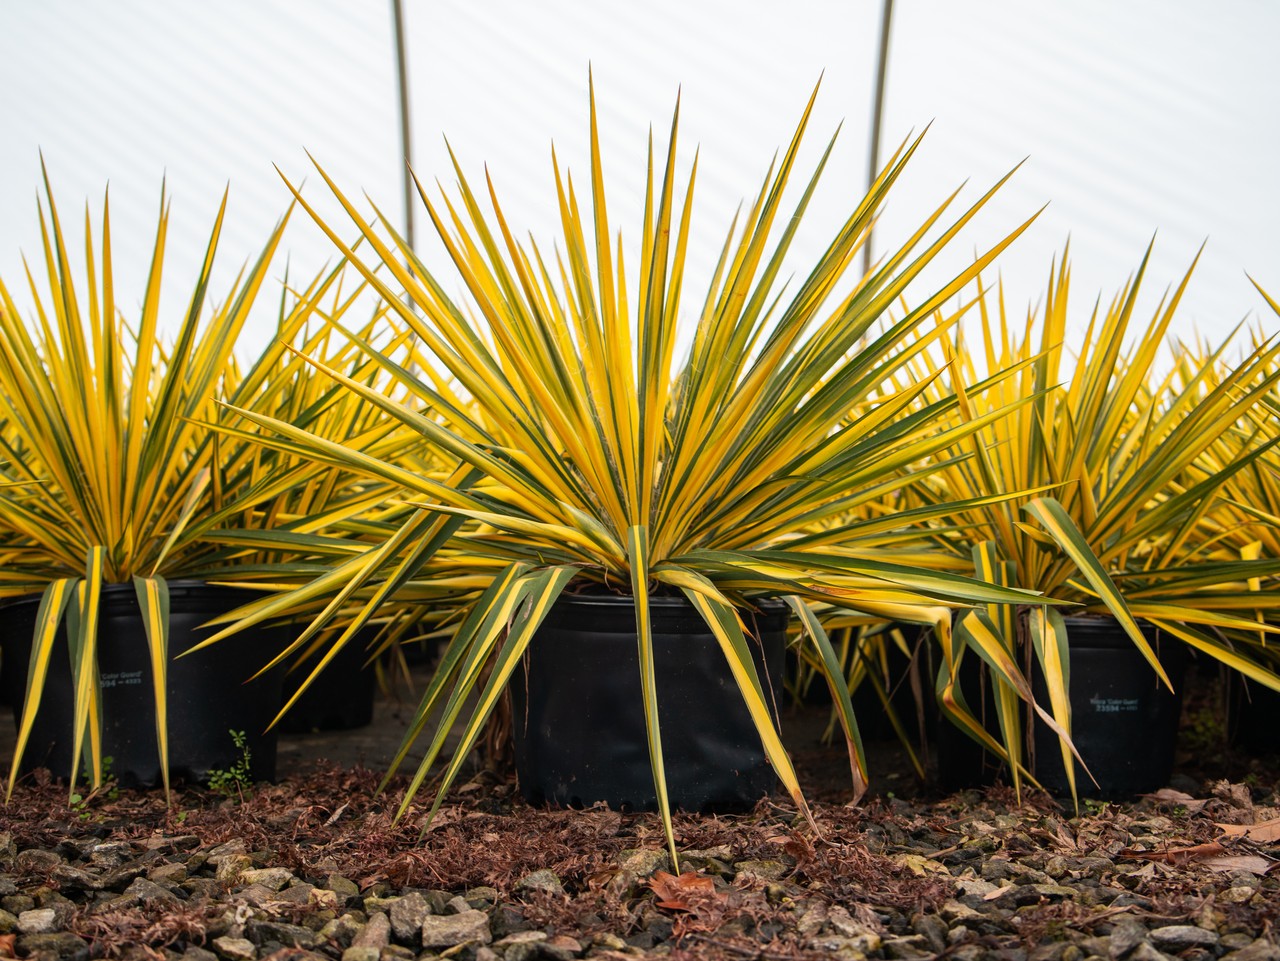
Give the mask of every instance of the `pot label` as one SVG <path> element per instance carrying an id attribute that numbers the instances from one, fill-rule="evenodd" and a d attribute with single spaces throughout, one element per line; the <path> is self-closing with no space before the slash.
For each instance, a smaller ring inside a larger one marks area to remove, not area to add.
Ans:
<path id="1" fill-rule="evenodd" d="M 100 677 L 100 686 L 104 689 L 116 687 L 143 685 L 142 671 L 134 671 L 132 672 L 119 672 L 103 674 Z"/>
<path id="2" fill-rule="evenodd" d="M 1117 698 L 1095 697 L 1089 701 L 1096 713 L 1121 713 L 1138 712 L 1140 708 L 1140 699 L 1134 698 Z"/>

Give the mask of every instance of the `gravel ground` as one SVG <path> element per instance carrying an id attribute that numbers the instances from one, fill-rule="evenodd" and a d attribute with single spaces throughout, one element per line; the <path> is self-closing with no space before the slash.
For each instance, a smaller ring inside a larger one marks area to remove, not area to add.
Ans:
<path id="1" fill-rule="evenodd" d="M 682 874 L 672 872 L 656 817 L 605 810 L 554 811 L 529 808 L 507 780 L 479 771 L 425 824 L 429 790 L 398 824 L 392 817 L 405 782 L 378 796 L 375 765 L 398 740 L 405 709 L 383 704 L 372 731 L 288 738 L 282 744 L 282 781 L 227 798 L 198 787 L 177 791 L 170 809 L 157 794 L 109 791 L 68 808 L 66 788 L 39 776 L 24 781 L 0 813 L 0 958 L 76 961 L 105 957 L 199 961 L 407 961 L 444 957 L 478 961 L 658 956 L 717 959 L 900 959 L 953 957 L 961 961 L 1279 961 L 1280 813 L 1276 761 L 1244 763 L 1221 751 L 1184 750 L 1173 788 L 1127 804 L 1086 804 L 1078 816 L 1040 793 L 1025 794 L 1020 805 L 1007 789 L 931 795 L 885 745 L 873 746 L 874 794 L 856 809 L 843 805 L 847 761 L 816 742 L 821 712 L 790 720 L 788 738 L 815 811 L 817 834 L 777 797 L 740 816 L 676 816 Z"/>
<path id="2" fill-rule="evenodd" d="M 739 817 L 676 817 L 682 874 L 672 874 L 656 817 L 610 811 L 536 811 L 519 800 L 510 784 L 482 775 L 461 788 L 425 831 L 420 807 L 396 825 L 391 818 L 402 783 L 376 798 L 377 775 L 365 769 L 318 765 L 310 772 L 229 800 L 197 788 L 180 792 L 169 810 L 156 795 L 127 792 L 91 799 L 69 812 L 64 788 L 41 779 L 22 785 L 0 816 L 0 957 L 82 961 L 91 957 L 185 958 L 189 961 L 408 961 L 441 957 L 511 961 L 668 955 L 673 958 L 956 958 L 962 961 L 1081 961 L 1085 959 L 1279 961 L 1280 876 L 1268 872 L 1280 850 L 1280 800 L 1275 791 L 1222 780 L 1193 796 L 1171 791 L 1127 805 L 1090 805 L 1076 818 L 1040 794 L 1019 804 L 1002 788 L 928 800 L 879 797 L 856 809 L 819 800 L 815 835 L 789 805 L 774 799 Z M 1256 825 L 1253 835 L 1229 832 L 1219 825 Z"/>

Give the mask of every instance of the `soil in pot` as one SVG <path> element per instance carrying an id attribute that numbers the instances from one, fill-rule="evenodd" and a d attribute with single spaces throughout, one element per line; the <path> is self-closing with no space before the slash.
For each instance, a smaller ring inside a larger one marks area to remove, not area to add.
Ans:
<path id="1" fill-rule="evenodd" d="M 170 582 L 170 659 L 167 684 L 170 773 L 172 780 L 206 781 L 211 772 L 230 770 L 243 759 L 243 751 L 234 744 L 231 731 L 244 732 L 254 780 L 271 780 L 275 774 L 276 736 L 264 731 L 278 709 L 283 671 L 276 669 L 252 681 L 245 682 L 271 655 L 253 631 L 241 633 L 185 658 L 179 656 L 213 632 L 200 625 L 244 603 L 244 592 L 195 582 Z M 153 682 L 143 624 L 133 585 L 104 585 L 98 637 L 99 676 L 102 690 L 103 754 L 112 758 L 110 774 L 127 787 L 155 787 L 162 783 L 156 740 Z M 24 773 L 45 766 L 58 777 L 67 777 L 79 760 L 71 758 L 73 703 L 71 671 L 64 627 L 58 633 L 41 704 L 21 768 Z M 39 597 L 6 604 L 5 656 L 10 659 L 9 679 L 16 725 L 20 715 Z"/>
<path id="2" fill-rule="evenodd" d="M 515 761 L 521 791 L 530 802 L 582 807 L 605 801 L 614 809 L 657 810 L 644 724 L 633 604 L 630 598 L 608 595 L 562 595 L 543 622 L 511 684 Z M 657 695 L 666 775 L 671 807 L 692 811 L 744 810 L 772 791 L 778 782 L 719 645 L 692 605 L 682 598 L 658 597 L 650 599 Z M 745 612 L 744 620 L 759 642 L 749 637 L 761 682 L 772 695 L 775 724 L 781 691 L 787 608 L 779 603 L 762 612 Z"/>

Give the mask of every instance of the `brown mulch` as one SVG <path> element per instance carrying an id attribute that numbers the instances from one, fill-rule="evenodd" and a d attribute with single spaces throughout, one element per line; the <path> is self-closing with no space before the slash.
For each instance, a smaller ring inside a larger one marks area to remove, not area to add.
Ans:
<path id="1" fill-rule="evenodd" d="M 493 945 L 462 944 L 450 957 L 621 957 L 642 952 L 692 958 L 933 957 L 1024 959 L 1117 958 L 1143 944 L 1160 956 L 1205 961 L 1245 952 L 1238 961 L 1267 961 L 1280 915 L 1280 877 L 1270 869 L 1280 851 L 1280 828 L 1255 836 L 1225 834 L 1219 824 L 1280 824 L 1280 800 L 1274 788 L 1220 780 L 1198 797 L 1172 792 L 1123 805 L 1090 805 L 1077 817 L 1035 792 L 1018 802 L 1006 788 L 913 801 L 881 796 L 853 809 L 827 800 L 815 803 L 816 835 L 789 804 L 773 799 L 740 816 L 676 816 L 675 829 L 685 874 L 671 874 L 657 817 L 602 810 L 534 810 L 519 799 L 512 784 L 482 774 L 456 792 L 428 825 L 423 801 L 394 822 L 403 781 L 377 796 L 378 776 L 369 770 L 318 764 L 311 772 L 230 800 L 194 787 L 177 793 L 171 809 L 155 794 L 124 791 L 68 809 L 65 788 L 39 777 L 21 785 L 0 815 L 0 889 L 7 909 L 68 903 L 66 929 L 89 944 L 94 957 L 149 950 L 148 958 L 200 950 L 235 930 L 226 910 L 247 887 L 241 878 L 213 872 L 214 852 L 231 847 L 255 867 L 284 867 L 295 885 L 340 890 L 339 878 L 353 883 L 359 894 L 337 907 L 325 901 L 261 902 L 250 908 L 316 930 L 346 914 L 357 928 L 408 892 L 434 892 L 436 906 L 459 895 L 489 914 Z M 127 884 L 179 861 L 186 866 L 184 886 L 168 886 L 183 899 L 162 903 L 121 900 Z M 100 851 L 115 844 L 127 853 L 125 874 L 94 873 Z M 332 934 L 310 953 L 340 959 L 349 947 Z M 1124 924 L 1135 944 L 1117 955 L 1109 941 Z M 1187 925 L 1204 932 L 1204 943 L 1169 939 Z M 21 952 L 21 938 L 0 941 L 0 958 Z M 411 944 L 381 959 L 422 957 Z"/>
<path id="2" fill-rule="evenodd" d="M 1169 789 L 1125 803 L 1083 802 L 1079 813 L 1041 793 L 997 787 L 943 795 L 918 781 L 892 744 L 870 744 L 874 789 L 859 807 L 847 806 L 848 767 L 844 752 L 817 743 L 822 718 L 790 745 L 813 809 L 816 833 L 785 798 L 775 797 L 740 815 L 674 817 L 681 872 L 669 864 L 660 822 L 653 814 L 535 809 L 523 802 L 511 780 L 481 770 L 452 793 L 429 824 L 430 791 L 426 789 L 398 822 L 394 816 L 407 782 L 399 778 L 378 795 L 379 773 L 349 759 L 335 764 L 296 756 L 283 780 L 228 797 L 194 786 L 175 791 L 171 808 L 159 794 L 110 789 L 69 806 L 66 788 L 41 773 L 23 780 L 0 812 L 0 958 L 71 961 L 121 957 L 131 961 L 523 961 L 662 956 L 678 959 L 951 959 L 967 961 L 1280 961 L 1280 757 L 1250 760 L 1230 751 L 1211 722 L 1215 708 L 1191 698 L 1176 775 Z"/>

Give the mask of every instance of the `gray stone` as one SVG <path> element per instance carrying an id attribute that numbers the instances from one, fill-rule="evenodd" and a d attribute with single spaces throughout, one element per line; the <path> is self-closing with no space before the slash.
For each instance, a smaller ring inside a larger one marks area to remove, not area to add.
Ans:
<path id="1" fill-rule="evenodd" d="M 450 948 L 464 943 L 481 944 L 488 944 L 491 940 L 488 915 L 484 911 L 470 910 L 453 915 L 429 916 L 424 920 L 421 930 L 422 944 L 424 948 Z"/>
<path id="2" fill-rule="evenodd" d="M 215 865 L 220 864 L 221 860 L 227 857 L 247 854 L 247 846 L 244 840 L 240 838 L 234 838 L 211 849 L 206 855 L 207 861 Z"/>
<path id="3" fill-rule="evenodd" d="M 0 907 L 16 916 L 20 915 L 25 911 L 33 909 L 37 906 L 35 900 L 27 894 L 13 894 L 0 898 Z"/>
<path id="4" fill-rule="evenodd" d="M 188 879 L 188 873 L 186 865 L 178 862 L 172 862 L 160 865 L 150 870 L 147 875 L 148 879 L 154 882 L 164 884 L 181 884 Z"/>
<path id="5" fill-rule="evenodd" d="M 345 903 L 346 899 L 341 897 L 336 893 L 328 889 L 314 887 L 310 885 L 298 885 L 288 889 L 288 893 L 303 887 L 307 888 L 306 895 L 306 903 L 318 910 L 325 911 L 330 911 L 337 915 Z"/>
<path id="6" fill-rule="evenodd" d="M 827 925 L 849 945 L 864 953 L 869 954 L 879 950 L 882 942 L 881 934 L 853 918 L 843 905 L 831 905 L 827 913 Z"/>
<path id="7" fill-rule="evenodd" d="M 1218 895 L 1218 900 L 1229 903 L 1240 904 L 1244 904 L 1253 898 L 1257 890 L 1252 885 L 1240 885 L 1229 888 Z"/>
<path id="8" fill-rule="evenodd" d="M 380 955 L 380 949 L 370 946 L 353 945 L 346 948 L 343 952 L 342 957 L 342 961 L 379 961 Z"/>
<path id="9" fill-rule="evenodd" d="M 906 937 L 896 937 L 885 940 L 882 945 L 882 949 L 886 958 L 895 959 L 912 959 L 930 957 L 932 953 L 925 938 L 918 935 L 914 935 Z"/>
<path id="10" fill-rule="evenodd" d="M 544 931 L 528 930 L 510 934 L 492 943 L 494 949 L 504 948 L 519 944 L 528 944 L 546 941 L 549 937 Z"/>
<path id="11" fill-rule="evenodd" d="M 478 886 L 466 890 L 462 895 L 471 907 L 477 910 L 485 910 L 500 901 L 500 894 L 496 889 L 490 886 Z"/>
<path id="12" fill-rule="evenodd" d="M 181 884 L 182 889 L 189 892 L 192 896 L 203 896 L 211 898 L 215 898 L 221 893 L 223 886 L 213 878 L 201 877 L 189 878 Z"/>
<path id="13" fill-rule="evenodd" d="M 51 851 L 35 848 L 22 851 L 16 856 L 16 867 L 20 873 L 34 875 L 47 875 L 56 867 L 65 863 L 63 858 Z"/>
<path id="14" fill-rule="evenodd" d="M 815 900 L 804 909 L 797 923 L 797 932 L 803 939 L 815 936 L 824 928 L 828 921 L 829 910 L 827 904 Z"/>
<path id="15" fill-rule="evenodd" d="M 1148 942 L 1144 941 L 1137 946 L 1132 952 L 1129 957 L 1131 961 L 1169 961 L 1169 957 L 1158 950 Z"/>
<path id="16" fill-rule="evenodd" d="M 636 895 L 639 890 L 641 883 L 640 877 L 633 872 L 625 870 L 618 870 L 611 873 L 604 887 L 608 895 L 624 901 Z"/>
<path id="17" fill-rule="evenodd" d="M 978 878 L 959 878 L 956 883 L 963 896 L 976 899 L 980 901 L 998 889 L 998 885 Z"/>
<path id="18" fill-rule="evenodd" d="M 92 845 L 87 852 L 91 863 L 100 867 L 109 869 L 121 866 L 133 857 L 133 848 L 129 843 L 122 841 L 110 841 Z"/>
<path id="19" fill-rule="evenodd" d="M 6 910 L 0 907 L 0 934 L 6 934 L 16 931 L 18 924 L 18 917 Z"/>
<path id="20" fill-rule="evenodd" d="M 22 935 L 17 938 L 15 945 L 20 955 L 35 956 L 52 956 L 62 961 L 89 961 L 89 945 L 75 934 L 59 933 Z"/>
<path id="21" fill-rule="evenodd" d="M 850 936 L 835 934 L 818 937 L 813 942 L 814 946 L 833 955 L 841 956 L 847 956 L 855 952 L 865 958 L 867 956 L 881 949 L 882 941 L 879 935 L 865 928 L 862 935 Z"/>
<path id="22" fill-rule="evenodd" d="M 345 914 L 327 922 L 318 932 L 320 936 L 326 940 L 334 942 L 344 948 L 351 946 L 356 936 L 365 926 L 350 914 Z"/>
<path id="23" fill-rule="evenodd" d="M 430 905 L 421 893 L 412 892 L 396 900 L 391 905 L 388 913 L 391 930 L 396 941 L 405 944 L 417 944 L 423 920 L 432 913 Z"/>
<path id="24" fill-rule="evenodd" d="M 453 896 L 449 892 L 436 889 L 421 892 L 431 907 L 433 914 L 443 914 L 448 913 L 448 904 Z"/>
<path id="25" fill-rule="evenodd" d="M 49 934 L 62 930 L 69 916 L 70 912 L 62 908 L 47 907 L 24 911 L 17 916 L 17 930 L 22 934 Z"/>
<path id="26" fill-rule="evenodd" d="M 385 913 L 379 912 L 370 916 L 366 924 L 352 940 L 352 947 L 369 947 L 379 950 L 390 943 L 391 933 L 391 925 L 388 917 Z"/>
<path id="27" fill-rule="evenodd" d="M 956 900 L 947 900 L 940 908 L 940 916 L 951 924 L 984 917 L 983 913 L 976 910 Z"/>
<path id="28" fill-rule="evenodd" d="M 416 955 L 414 950 L 405 946 L 392 943 L 381 949 L 379 956 L 380 961 L 415 961 Z"/>
<path id="29" fill-rule="evenodd" d="M 742 860 L 734 863 L 734 869 L 739 878 L 760 880 L 767 882 L 780 880 L 788 871 L 786 864 L 776 860 Z"/>
<path id="30" fill-rule="evenodd" d="M 551 937 L 543 944 L 542 949 L 543 956 L 551 961 L 570 961 L 581 954 L 583 950 L 583 944 L 578 940 L 568 935 L 558 934 Z"/>
<path id="31" fill-rule="evenodd" d="M 193 945 L 188 945 L 182 956 L 185 961 L 217 961 L 217 956 L 211 951 L 199 946 Z"/>
<path id="32" fill-rule="evenodd" d="M 270 941 L 276 941 L 283 945 L 310 948 L 317 946 L 322 941 L 316 932 L 303 926 L 274 921 L 252 920 L 246 924 L 246 936 L 258 946 Z"/>
<path id="33" fill-rule="evenodd" d="M 564 892 L 561 880 L 555 872 L 548 869 L 542 869 L 534 871 L 520 879 L 516 885 L 516 890 L 525 893 L 540 893 L 555 896 L 563 896 Z"/>
<path id="34" fill-rule="evenodd" d="M 216 865 L 215 878 L 220 882 L 229 884 L 237 882 L 244 873 L 253 869 L 253 862 L 247 855 L 239 853 L 226 854 L 215 862 L 213 856 L 208 860 Z"/>
<path id="35" fill-rule="evenodd" d="M 1150 938 L 1153 945 L 1165 952 L 1178 953 L 1192 947 L 1213 948 L 1218 944 L 1219 936 L 1214 932 L 1192 925 L 1169 925 L 1152 929 L 1150 933 Z"/>
<path id="36" fill-rule="evenodd" d="M 1110 934 L 1107 947 L 1109 957 L 1115 961 L 1125 957 L 1139 945 L 1146 941 L 1148 934 L 1146 928 L 1136 921 L 1128 920 L 1117 924 Z"/>
<path id="37" fill-rule="evenodd" d="M 1033 947 L 1028 955 L 1028 961 L 1061 961 L 1062 956 L 1068 944 L 1062 941 L 1046 941 Z"/>
<path id="38" fill-rule="evenodd" d="M 660 870 L 669 870 L 670 862 L 667 853 L 659 849 L 629 849 L 621 852 L 617 864 L 618 869 L 630 872 L 640 877 L 648 877 Z"/>
<path id="39" fill-rule="evenodd" d="M 278 892 L 297 879 L 288 869 L 276 867 L 267 868 L 251 868 L 242 872 L 240 878 L 241 883 L 250 884 L 260 884 Z"/>
<path id="40" fill-rule="evenodd" d="M 462 896 L 456 896 L 447 903 L 445 912 L 438 913 L 458 914 L 474 909 L 468 900 Z"/>
<path id="41" fill-rule="evenodd" d="M 313 903 L 312 895 L 316 890 L 313 885 L 305 882 L 300 882 L 277 892 L 275 898 L 277 903 L 288 903 L 304 905 Z M 337 898 L 332 892 L 323 892 L 330 900 L 330 904 L 336 906 Z"/>
<path id="42" fill-rule="evenodd" d="M 934 951 L 940 953 L 946 950 L 948 928 L 946 922 L 936 914 L 922 914 L 916 916 L 911 923 L 913 932 L 924 937 Z"/>
<path id="43" fill-rule="evenodd" d="M 1221 961 L 1280 961 L 1280 946 L 1263 938 L 1258 938 L 1248 945 L 1224 955 Z"/>
<path id="44" fill-rule="evenodd" d="M 360 896 L 360 892 L 358 886 L 353 882 L 343 876 L 336 874 L 330 874 L 326 881 L 326 887 L 343 898 L 356 898 Z"/>
<path id="45" fill-rule="evenodd" d="M 237 890 L 235 896 L 238 901 L 244 902 L 255 907 L 260 907 L 275 902 L 278 898 L 277 892 L 260 884 L 252 884 Z"/>
<path id="46" fill-rule="evenodd" d="M 98 891 L 104 888 L 104 881 L 100 876 L 86 870 L 70 865 L 62 864 L 55 867 L 50 874 L 51 878 L 57 881 L 60 889 L 66 891 L 82 890 L 87 891 Z"/>
<path id="47" fill-rule="evenodd" d="M 1230 931 L 1220 937 L 1219 946 L 1224 952 L 1234 952 L 1250 946 L 1254 943 L 1254 938 L 1252 934 L 1236 930 L 1238 931 Z"/>
<path id="48" fill-rule="evenodd" d="M 256 957 L 256 949 L 254 944 L 247 939 L 227 936 L 212 939 L 211 946 L 216 955 L 226 961 L 253 961 Z"/>
<path id="49" fill-rule="evenodd" d="M 131 903 L 139 904 L 160 901 L 176 902 L 182 900 L 169 890 L 152 881 L 139 877 L 134 880 L 116 902 L 120 902 L 127 899 Z"/>

